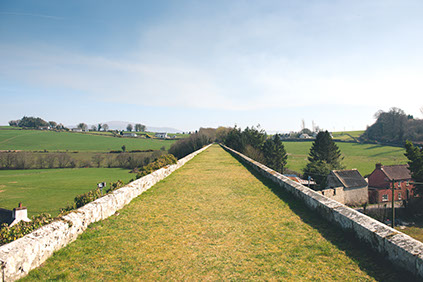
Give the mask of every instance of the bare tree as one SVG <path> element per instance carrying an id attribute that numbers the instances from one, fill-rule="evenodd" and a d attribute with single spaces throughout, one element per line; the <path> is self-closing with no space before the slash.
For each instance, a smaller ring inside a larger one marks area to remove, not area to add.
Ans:
<path id="1" fill-rule="evenodd" d="M 58 167 L 60 168 L 64 168 L 68 166 L 70 163 L 72 159 L 67 153 L 59 153 L 57 156 L 58 163 Z"/>
<path id="2" fill-rule="evenodd" d="M 109 129 L 109 128 L 108 124 L 103 124 L 102 127 L 104 131 L 108 131 Z"/>
<path id="3" fill-rule="evenodd" d="M 97 129 L 95 125 L 92 125 L 91 127 L 91 131 L 96 131 L 96 129 Z"/>
<path id="4" fill-rule="evenodd" d="M 101 164 L 102 160 L 103 162 L 104 156 L 101 154 L 95 154 L 92 158 L 92 162 L 96 164 L 98 168 L 99 166 L 100 168 Z"/>
<path id="5" fill-rule="evenodd" d="M 127 131 L 131 131 L 130 132 L 134 129 L 133 128 L 132 124 L 128 124 L 127 127 Z"/>

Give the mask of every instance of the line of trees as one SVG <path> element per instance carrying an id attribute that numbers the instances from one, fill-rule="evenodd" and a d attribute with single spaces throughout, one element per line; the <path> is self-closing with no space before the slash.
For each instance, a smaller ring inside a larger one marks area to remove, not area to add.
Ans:
<path id="1" fill-rule="evenodd" d="M 145 132 L 146 128 L 146 126 L 142 124 L 139 123 L 135 124 L 135 126 L 131 125 L 133 124 L 128 124 L 126 128 L 128 130 L 126 131 L 132 132 L 130 131 L 135 130 L 137 132 Z"/>
<path id="2" fill-rule="evenodd" d="M 94 155 L 90 158 L 77 158 L 73 157 L 73 154 L 63 152 L 61 153 L 43 153 L 21 152 L 2 152 L 0 155 L 0 169 L 40 169 L 63 168 L 88 167 L 96 167 L 123 168 L 132 169 L 146 165 L 157 158 L 165 152 L 156 150 L 151 152 L 141 153 L 130 153 L 123 152 L 118 154 L 100 153 Z"/>
<path id="3" fill-rule="evenodd" d="M 216 139 L 216 129 L 210 128 L 200 128 L 200 130 L 191 135 L 187 138 L 182 139 L 177 141 L 178 142 L 173 143 L 168 152 L 173 155 L 178 159 L 182 158 L 191 153 L 201 148 L 206 145 L 213 143 Z"/>
<path id="4" fill-rule="evenodd" d="M 253 127 L 248 127 L 242 131 L 240 128 L 235 127 L 230 129 L 226 134 L 224 141 L 225 145 L 237 151 L 242 153 L 255 160 L 266 165 L 271 168 L 283 174 L 284 172 L 288 156 L 281 140 L 281 136 L 277 134 L 269 138 L 264 130 L 259 127 Z"/>
<path id="5" fill-rule="evenodd" d="M 366 129 L 366 130 L 360 138 L 361 141 L 381 142 L 385 143 L 402 144 L 407 140 L 415 142 L 423 141 L 423 119 L 416 119 L 411 115 L 407 115 L 403 110 L 394 107 L 387 112 L 379 111 L 375 114 L 376 122 Z"/>
<path id="6" fill-rule="evenodd" d="M 56 129 L 60 130 L 67 129 L 60 123 L 58 124 L 57 122 L 53 121 L 48 121 L 48 122 L 38 117 L 28 117 L 24 116 L 23 118 L 17 120 L 13 120 L 9 121 L 9 125 L 15 127 L 28 128 L 33 129 L 37 129 L 43 127 L 48 127 L 48 126 L 52 129 Z"/>

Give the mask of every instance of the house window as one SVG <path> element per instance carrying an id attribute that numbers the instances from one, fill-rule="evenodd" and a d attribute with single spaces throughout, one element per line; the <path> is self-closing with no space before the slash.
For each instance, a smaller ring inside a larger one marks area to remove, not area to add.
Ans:
<path id="1" fill-rule="evenodd" d="M 407 188 L 409 186 L 409 182 L 411 181 L 407 180 L 406 184 Z"/>
<path id="2" fill-rule="evenodd" d="M 402 196 L 400 191 L 398 194 L 398 200 L 402 200 Z"/>
<path id="3" fill-rule="evenodd" d="M 382 194 L 382 201 L 388 201 L 388 194 L 384 194 L 383 196 Z"/>
<path id="4" fill-rule="evenodd" d="M 398 186 L 396 187 L 401 188 L 401 180 L 400 182 L 399 180 L 398 185 Z"/>

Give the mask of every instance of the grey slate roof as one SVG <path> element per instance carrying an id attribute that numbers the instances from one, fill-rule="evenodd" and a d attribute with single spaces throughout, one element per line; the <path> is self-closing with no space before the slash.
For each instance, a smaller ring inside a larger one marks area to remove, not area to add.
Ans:
<path id="1" fill-rule="evenodd" d="M 332 171 L 333 175 L 340 181 L 345 188 L 355 188 L 364 187 L 368 185 L 366 181 L 361 175 L 358 170 L 354 169 L 350 170 L 336 170 Z"/>
<path id="2" fill-rule="evenodd" d="M 408 169 L 408 165 L 389 165 L 387 166 L 382 166 L 381 168 L 383 172 L 384 170 L 385 175 L 387 176 L 389 180 L 404 180 L 411 179 L 410 171 Z"/>
<path id="3" fill-rule="evenodd" d="M 13 215 L 11 210 L 4 209 L 0 208 L 0 224 L 5 223 L 9 224 L 8 225 L 13 222 Z"/>

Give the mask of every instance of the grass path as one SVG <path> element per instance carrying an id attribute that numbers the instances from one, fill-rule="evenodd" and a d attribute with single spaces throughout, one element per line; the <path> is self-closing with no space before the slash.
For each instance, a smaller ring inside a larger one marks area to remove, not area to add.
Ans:
<path id="1" fill-rule="evenodd" d="M 94 224 L 73 243 L 58 252 L 40 268 L 31 272 L 25 279 L 34 280 L 62 279 L 67 280 L 257 280 L 345 280 L 349 281 L 400 280 L 404 278 L 379 258 L 367 252 L 344 234 L 312 213 L 272 184 L 253 174 L 233 157 L 215 144 L 179 170 L 136 199 L 119 213 L 106 220 Z"/>

